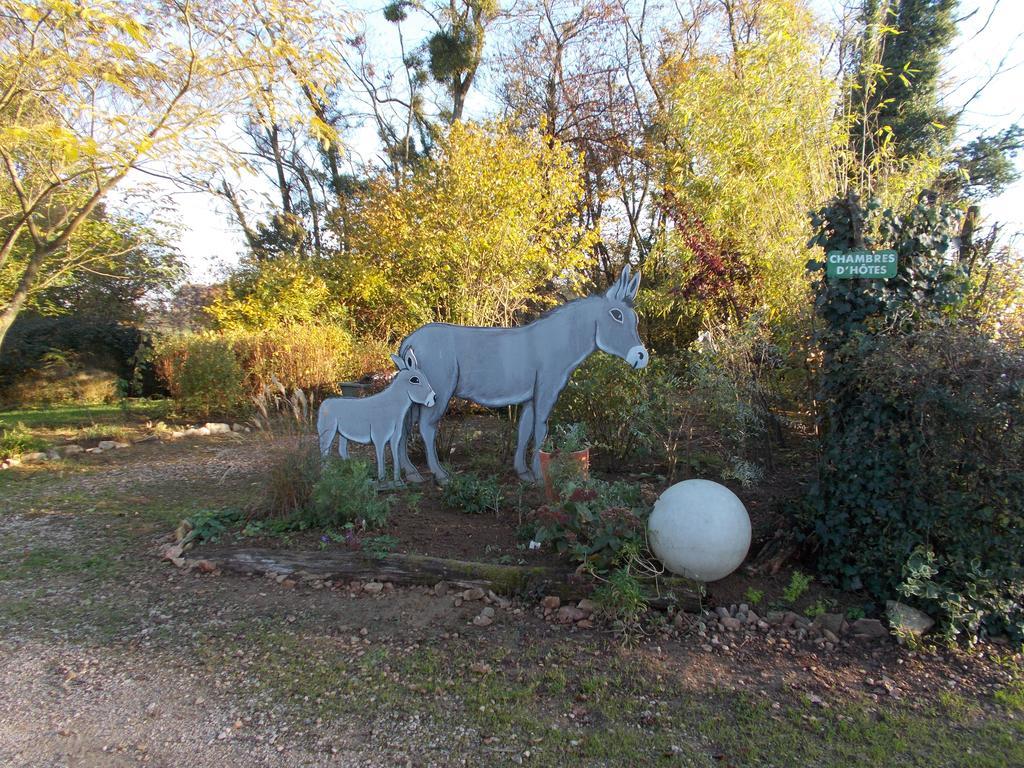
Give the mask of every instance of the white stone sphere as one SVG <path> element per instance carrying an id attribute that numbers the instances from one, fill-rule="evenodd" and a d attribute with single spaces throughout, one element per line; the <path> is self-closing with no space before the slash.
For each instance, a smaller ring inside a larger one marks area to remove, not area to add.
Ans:
<path id="1" fill-rule="evenodd" d="M 691 479 L 676 484 L 667 489 L 656 502 L 648 523 L 649 541 L 653 552 L 670 572 L 706 582 L 718 580 L 733 572 L 744 560 L 751 542 L 751 522 L 744 505 L 734 493 L 720 483 L 699 479 Z"/>

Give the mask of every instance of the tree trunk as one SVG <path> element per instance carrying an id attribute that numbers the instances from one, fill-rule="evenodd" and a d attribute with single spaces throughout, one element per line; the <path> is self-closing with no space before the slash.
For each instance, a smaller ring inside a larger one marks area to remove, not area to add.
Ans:
<path id="1" fill-rule="evenodd" d="M 16 288 L 11 298 L 0 313 L 0 351 L 1 353 L 6 335 L 26 301 L 40 269 L 47 256 L 52 252 L 44 247 L 36 247 L 28 262 Z"/>

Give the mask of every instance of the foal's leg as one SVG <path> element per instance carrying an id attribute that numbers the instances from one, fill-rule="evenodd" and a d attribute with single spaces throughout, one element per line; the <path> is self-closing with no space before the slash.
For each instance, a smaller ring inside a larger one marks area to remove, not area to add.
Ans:
<path id="1" fill-rule="evenodd" d="M 530 438 L 534 430 L 534 407 L 532 399 L 521 405 L 521 411 L 518 426 L 518 437 L 514 460 L 514 467 L 521 480 L 528 482 L 534 482 L 536 478 L 526 462 L 526 455 Z"/>
<path id="2" fill-rule="evenodd" d="M 378 478 L 379 482 L 383 482 L 385 478 L 385 461 L 384 457 L 385 443 L 385 439 L 378 439 L 373 441 L 376 454 L 378 473 Z"/>
<path id="3" fill-rule="evenodd" d="M 397 486 L 401 484 L 400 440 L 397 435 L 393 434 L 390 440 L 391 453 L 392 457 L 394 482 Z"/>

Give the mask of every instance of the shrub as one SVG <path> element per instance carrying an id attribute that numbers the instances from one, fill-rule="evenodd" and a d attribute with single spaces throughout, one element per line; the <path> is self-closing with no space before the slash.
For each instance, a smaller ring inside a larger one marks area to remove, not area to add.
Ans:
<path id="1" fill-rule="evenodd" d="M 856 410 L 848 409 L 840 432 L 833 432 L 822 473 L 830 492 L 821 498 L 828 512 L 815 526 L 822 545 L 821 565 L 851 586 L 863 586 L 880 598 L 900 593 L 942 619 L 947 637 L 974 636 L 983 626 L 994 633 L 1009 629 L 1018 640 L 1024 639 L 1024 571 L 1020 554 L 1024 549 L 1024 371 L 1024 355 L 980 337 L 970 329 L 947 327 L 885 342 L 864 360 L 859 374 L 847 384 L 858 393 Z"/>
<path id="2" fill-rule="evenodd" d="M 444 504 L 450 508 L 460 510 L 469 514 L 482 514 L 489 511 L 498 512 L 502 499 L 501 487 L 494 476 L 482 478 L 468 472 L 464 472 L 451 475 L 447 484 L 443 487 L 441 497 Z"/>
<path id="3" fill-rule="evenodd" d="M 263 476 L 263 499 L 261 512 L 268 517 L 288 520 L 309 509 L 314 487 L 320 476 L 321 458 L 317 447 L 297 436 L 276 441 L 271 451 L 270 460 Z"/>
<path id="4" fill-rule="evenodd" d="M 277 326 L 256 331 L 238 330 L 217 334 L 208 332 L 167 338 L 159 344 L 155 354 L 157 370 L 171 394 L 186 412 L 199 416 L 230 412 L 271 384 L 289 389 L 303 389 L 312 395 L 334 393 L 340 381 L 357 378 L 367 372 L 389 366 L 387 349 L 378 341 L 354 338 L 342 327 L 325 325 Z"/>
<path id="5" fill-rule="evenodd" d="M 707 325 L 691 348 L 691 357 L 687 372 L 691 405 L 698 409 L 703 420 L 721 443 L 718 447 L 727 463 L 721 479 L 735 479 L 746 487 L 759 482 L 763 476 L 762 457 L 770 460 L 772 444 L 781 443 L 781 407 L 783 400 L 779 381 L 786 369 L 783 351 L 773 342 L 770 329 L 759 315 L 754 315 L 741 326 L 733 327 Z"/>
<path id="6" fill-rule="evenodd" d="M 226 415 L 237 411 L 245 401 L 244 372 L 229 341 L 224 338 L 205 333 L 170 337 L 159 343 L 156 354 L 158 372 L 181 409 L 189 414 L 203 419 L 214 415 Z"/>
<path id="7" fill-rule="evenodd" d="M 635 372 L 617 358 L 601 353 L 592 356 L 576 370 L 559 398 L 552 420 L 554 424 L 582 423 L 591 443 L 607 456 L 621 461 L 627 458 L 665 459 L 668 438 L 678 421 L 675 396 L 679 383 L 664 360 L 654 358 L 646 369 Z"/>
<path id="8" fill-rule="evenodd" d="M 816 309 L 826 324 L 820 340 L 824 353 L 820 398 L 823 405 L 823 446 L 806 521 L 820 546 L 819 568 L 847 588 L 864 588 L 877 600 L 901 597 L 935 616 L 947 640 L 1007 631 L 1018 642 L 1024 641 L 1024 463 L 1024 356 L 1018 344 L 996 342 L 981 335 L 966 318 L 957 319 L 964 285 L 964 267 L 949 256 L 957 222 L 952 212 L 920 205 L 905 221 L 888 214 L 879 228 L 891 237 L 900 258 L 898 277 L 887 281 L 820 281 Z M 841 205 L 828 209 L 821 239 L 824 247 L 844 247 L 850 228 L 848 209 Z"/>
<path id="9" fill-rule="evenodd" d="M 313 485 L 310 500 L 305 517 L 314 528 L 338 528 L 351 523 L 367 528 L 379 528 L 385 525 L 390 506 L 389 499 L 380 496 L 377 491 L 375 477 L 368 462 L 330 458 L 323 463 L 319 477 Z"/>
<path id="10" fill-rule="evenodd" d="M 361 340 L 354 340 L 350 333 L 340 326 L 307 324 L 299 326 L 280 326 L 258 331 L 238 331 L 227 335 L 245 371 L 250 392 L 275 378 L 288 388 L 300 388 L 313 392 L 334 392 L 339 382 L 356 378 L 370 370 L 375 370 L 390 364 L 379 345 Z"/>
<path id="11" fill-rule="evenodd" d="M 646 550 L 645 521 L 648 511 L 642 508 L 638 490 L 623 483 L 610 484 L 597 480 L 592 480 L 585 483 L 571 483 L 559 489 L 562 500 L 559 504 L 542 506 L 532 513 L 528 522 L 533 528 L 532 538 L 538 542 L 550 544 L 557 552 L 600 573 L 605 573 L 630 561 L 630 554 Z"/>

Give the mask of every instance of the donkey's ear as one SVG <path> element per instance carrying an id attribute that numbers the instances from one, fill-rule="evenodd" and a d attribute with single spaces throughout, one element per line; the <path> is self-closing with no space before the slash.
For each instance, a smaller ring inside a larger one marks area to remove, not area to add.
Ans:
<path id="1" fill-rule="evenodd" d="M 637 295 L 640 284 L 641 278 L 640 272 L 637 272 L 629 282 L 625 290 L 624 300 L 631 304 L 632 304 Z"/>
<path id="2" fill-rule="evenodd" d="M 391 353 L 390 357 L 396 366 L 399 371 L 404 370 L 408 367 L 405 360 L 398 356 Z"/>
<path id="3" fill-rule="evenodd" d="M 630 267 L 628 262 L 623 268 L 615 282 L 610 287 L 605 295 L 610 299 L 622 301 L 625 297 L 625 290 L 630 277 Z"/>
<path id="4" fill-rule="evenodd" d="M 405 359 L 405 363 L 409 369 L 415 369 L 419 368 L 417 359 L 413 349 L 411 348 L 406 352 Z"/>

